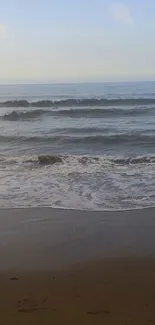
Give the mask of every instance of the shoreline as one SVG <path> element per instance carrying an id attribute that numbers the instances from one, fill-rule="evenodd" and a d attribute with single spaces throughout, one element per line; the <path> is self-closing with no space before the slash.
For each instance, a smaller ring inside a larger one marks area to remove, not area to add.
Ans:
<path id="1" fill-rule="evenodd" d="M 54 210 L 59 210 L 59 211 L 63 210 L 68 211 L 73 211 L 91 213 L 106 213 L 110 212 L 111 213 L 118 212 L 122 213 L 123 212 L 132 212 L 139 210 L 137 211 L 146 210 L 155 209 L 155 205 L 151 206 L 141 207 L 134 208 L 120 209 L 112 209 L 98 210 L 86 209 L 68 208 L 64 207 L 42 206 L 34 206 L 30 207 L 26 206 L 20 207 L 9 207 L 3 208 L 5 207 L 0 207 L 0 212 L 1 210 L 3 211 L 8 210 L 6 211 L 15 210 L 24 210 L 41 209 L 50 209 L 56 211 Z"/>

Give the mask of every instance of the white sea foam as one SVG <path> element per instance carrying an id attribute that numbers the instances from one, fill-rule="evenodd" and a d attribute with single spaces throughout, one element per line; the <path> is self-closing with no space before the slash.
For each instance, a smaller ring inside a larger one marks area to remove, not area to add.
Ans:
<path id="1" fill-rule="evenodd" d="M 145 207 L 155 204 L 155 163 L 146 164 L 118 165 L 111 162 L 110 158 L 101 157 L 75 156 L 67 156 L 62 158 L 62 163 L 49 164 L 45 165 L 38 165 L 38 156 L 21 156 L 7 159 L 8 165 L 4 157 L 1 164 L 0 173 L 1 182 L 0 185 L 0 207 L 30 207 L 43 206 L 58 207 L 76 209 L 101 210 L 112 210 Z"/>

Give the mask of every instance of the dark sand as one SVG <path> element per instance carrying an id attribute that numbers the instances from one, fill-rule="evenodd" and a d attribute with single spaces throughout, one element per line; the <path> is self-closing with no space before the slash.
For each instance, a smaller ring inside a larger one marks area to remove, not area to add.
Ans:
<path id="1" fill-rule="evenodd" d="M 155 210 L 151 209 L 122 212 L 85 212 L 44 209 L 21 209 L 17 210 L 0 210 L 0 324 L 86 324 L 126 325 L 131 324 L 155 324 Z"/>

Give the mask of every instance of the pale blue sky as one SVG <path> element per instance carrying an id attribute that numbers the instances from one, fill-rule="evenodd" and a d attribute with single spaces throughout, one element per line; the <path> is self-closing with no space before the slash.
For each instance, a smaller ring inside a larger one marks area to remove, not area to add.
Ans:
<path id="1" fill-rule="evenodd" d="M 93 81 L 138 80 L 155 80 L 155 38 L 154 34 L 155 28 L 155 0 L 123 0 L 119 1 L 113 0 L 0 0 L 0 83 L 25 82 L 60 82 Z"/>

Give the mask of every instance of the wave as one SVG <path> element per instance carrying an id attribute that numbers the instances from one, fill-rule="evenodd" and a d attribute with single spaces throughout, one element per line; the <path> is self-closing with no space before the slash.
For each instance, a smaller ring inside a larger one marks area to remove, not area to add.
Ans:
<path id="1" fill-rule="evenodd" d="M 111 117 L 132 116 L 143 115 L 155 112 L 155 108 L 154 107 L 151 107 L 147 108 L 132 108 L 128 109 L 114 108 L 107 108 L 109 109 L 103 108 L 84 108 L 56 110 L 38 109 L 34 110 L 22 111 L 13 111 L 4 115 L 5 116 L 1 116 L 1 119 L 9 121 L 26 120 L 36 119 L 45 116 L 61 117 L 78 118 L 100 118 L 100 117 L 104 118 Z"/>
<path id="2" fill-rule="evenodd" d="M 120 134 L 105 134 L 85 135 L 85 136 L 82 134 L 78 136 L 72 135 L 58 135 L 54 134 L 49 136 L 4 136 L 0 135 L 0 143 L 8 143 L 17 145 L 29 143 L 33 144 L 42 143 L 53 145 L 65 144 L 74 145 L 79 144 L 84 146 L 91 145 L 95 145 L 97 146 L 99 144 L 103 146 L 109 144 L 113 145 L 114 144 L 119 144 L 117 145 L 126 144 L 132 144 L 132 146 L 139 145 L 141 144 L 144 145 L 148 144 L 154 146 L 155 144 L 155 134 L 143 134 L 136 132 L 138 133 L 128 134 L 124 133 Z"/>
<path id="3" fill-rule="evenodd" d="M 122 158 L 120 158 L 114 159 L 114 163 L 120 165 L 131 165 L 140 164 L 155 163 L 155 156 L 143 156 L 139 157 L 138 155 L 138 157 Z"/>
<path id="4" fill-rule="evenodd" d="M 37 118 L 44 115 L 48 115 L 52 114 L 52 111 L 48 111 L 39 109 L 38 110 L 24 111 L 26 112 L 18 111 L 13 111 L 10 113 L 6 114 L 3 116 L 0 117 L 5 120 L 12 121 L 28 119 L 32 119 Z"/>
<path id="5" fill-rule="evenodd" d="M 15 144 L 32 143 L 51 143 L 55 141 L 55 142 L 60 140 L 64 138 L 60 136 L 43 136 L 45 137 L 37 136 L 19 136 L 15 135 L 11 136 L 6 136 L 0 135 L 0 143 L 8 143 Z"/>
<path id="6" fill-rule="evenodd" d="M 106 163 L 123 165 L 127 165 L 144 164 L 155 163 L 155 156 L 141 156 L 125 158 L 118 158 L 114 159 L 106 157 L 101 157 L 97 156 L 93 157 L 89 156 L 79 156 L 81 157 L 75 156 L 62 156 L 46 155 L 42 155 L 37 157 L 37 160 L 40 165 L 52 165 L 56 163 L 63 163 L 70 160 L 70 161 L 77 160 L 78 162 L 79 163 L 84 164 L 101 163 L 106 164 Z"/>
<path id="7" fill-rule="evenodd" d="M 71 164 L 95 164 L 100 164 L 101 166 L 105 165 L 106 166 L 112 165 L 110 166 L 118 165 L 131 165 L 150 164 L 155 163 L 155 156 L 153 155 L 143 156 L 139 156 L 124 158 L 125 157 L 118 158 L 114 158 L 106 156 L 93 156 L 95 157 L 84 155 L 85 156 L 71 155 L 54 155 L 48 154 L 50 155 L 29 156 L 13 157 L 0 157 L 0 163 L 9 164 L 17 164 L 21 163 L 26 164 L 31 164 L 41 166 L 60 164 L 66 164 L 64 163 Z"/>
<path id="8" fill-rule="evenodd" d="M 48 100 L 34 101 L 36 102 L 30 102 L 26 100 L 20 100 L 0 102 L 0 107 L 36 107 L 40 108 L 47 107 L 62 107 L 83 106 L 123 106 L 150 105 L 155 104 L 155 98 L 116 98 L 112 99 L 100 98 L 102 99 L 94 98 L 88 98 L 86 99 L 69 99 L 56 101 Z"/>
<path id="9" fill-rule="evenodd" d="M 155 145 L 155 135 L 150 135 L 148 134 L 144 135 L 138 134 L 134 133 L 136 134 L 123 134 L 103 135 L 96 135 L 92 136 L 76 137 L 68 138 L 64 139 L 64 142 L 70 139 L 73 144 L 82 144 L 87 145 L 100 144 L 104 145 L 111 144 L 120 144 L 131 143 L 134 147 L 134 145 L 143 144 L 148 144 Z"/>

